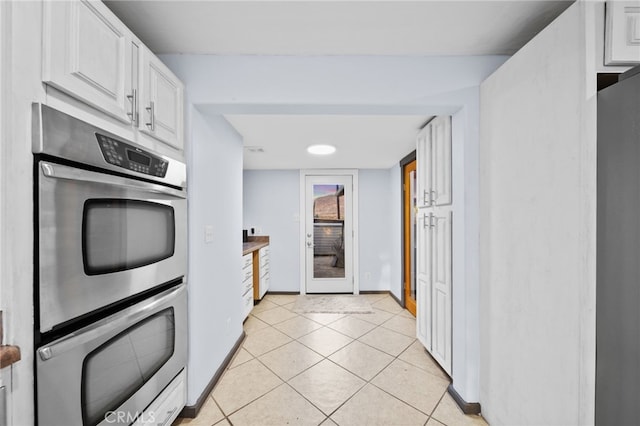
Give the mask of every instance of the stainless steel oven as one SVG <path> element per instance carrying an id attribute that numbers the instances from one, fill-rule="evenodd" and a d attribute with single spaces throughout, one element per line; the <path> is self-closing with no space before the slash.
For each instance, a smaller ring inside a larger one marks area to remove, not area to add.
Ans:
<path id="1" fill-rule="evenodd" d="M 46 106 L 34 105 L 34 139 L 33 150 L 36 155 L 37 255 L 37 302 L 38 326 L 41 334 L 67 326 L 127 299 L 170 283 L 182 280 L 186 269 L 186 165 L 177 160 L 150 152 L 138 145 Z"/>
<path id="2" fill-rule="evenodd" d="M 185 402 L 186 328 L 186 238 L 187 223 L 186 168 L 183 162 L 159 154 L 45 105 L 35 104 L 33 110 L 33 128 L 35 227 L 35 278 L 34 282 L 37 422 L 42 425 L 168 424 L 175 419 Z"/>
<path id="3" fill-rule="evenodd" d="M 186 360 L 186 286 L 182 284 L 151 297 L 39 348 L 36 354 L 37 386 L 37 402 L 39 425 L 60 425 L 167 424 L 176 417 L 185 400 L 184 379 L 178 376 L 183 373 Z M 167 393 L 173 395 L 170 404 L 161 404 L 162 409 L 146 409 L 162 391 L 171 386 L 176 388 Z"/>

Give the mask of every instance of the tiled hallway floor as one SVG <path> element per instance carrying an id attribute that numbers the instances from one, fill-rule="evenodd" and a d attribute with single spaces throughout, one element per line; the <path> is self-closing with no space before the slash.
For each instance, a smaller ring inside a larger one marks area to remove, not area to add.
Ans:
<path id="1" fill-rule="evenodd" d="M 244 325 L 246 338 L 196 419 L 178 419 L 177 425 L 323 425 L 357 426 L 392 425 L 487 425 L 480 416 L 464 416 L 446 390 L 449 380 L 415 338 L 415 318 L 386 294 L 368 294 L 360 296 L 368 299 L 374 309 L 375 314 L 298 314 L 292 311 L 296 295 L 268 295 L 255 307 Z"/>

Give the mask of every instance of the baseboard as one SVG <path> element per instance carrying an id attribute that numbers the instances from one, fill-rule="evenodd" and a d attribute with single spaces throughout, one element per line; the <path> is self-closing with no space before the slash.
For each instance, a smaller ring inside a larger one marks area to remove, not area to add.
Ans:
<path id="1" fill-rule="evenodd" d="M 268 290 L 265 295 L 298 295 L 301 293 L 298 291 L 272 291 Z"/>
<path id="2" fill-rule="evenodd" d="M 447 389 L 448 392 L 452 397 L 461 410 L 466 414 L 473 414 L 477 415 L 481 413 L 481 408 L 480 403 L 470 403 L 465 401 L 457 392 L 454 388 L 452 383 L 450 384 Z"/>
<path id="3" fill-rule="evenodd" d="M 194 405 L 184 407 L 178 417 L 187 418 L 195 418 L 206 401 L 207 398 L 230 363 L 246 336 L 245 332 L 243 331 L 231 350 L 227 355 L 222 363 Z"/>
<path id="4" fill-rule="evenodd" d="M 386 290 L 363 290 L 359 291 L 359 294 L 390 294 L 390 292 Z"/>
<path id="5" fill-rule="evenodd" d="M 403 302 L 399 299 L 391 292 L 389 290 L 388 294 L 402 307 L 405 308 L 405 306 Z"/>

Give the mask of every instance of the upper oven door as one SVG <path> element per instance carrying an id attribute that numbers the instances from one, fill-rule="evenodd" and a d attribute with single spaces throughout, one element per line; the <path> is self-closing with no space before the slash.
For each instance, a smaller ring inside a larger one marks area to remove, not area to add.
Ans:
<path id="1" fill-rule="evenodd" d="M 164 283 L 183 277 L 186 269 L 186 192 L 164 186 L 127 178 L 80 169 L 44 161 L 39 163 L 38 171 L 39 235 L 39 282 L 40 332 L 46 332 L 56 326 Z"/>

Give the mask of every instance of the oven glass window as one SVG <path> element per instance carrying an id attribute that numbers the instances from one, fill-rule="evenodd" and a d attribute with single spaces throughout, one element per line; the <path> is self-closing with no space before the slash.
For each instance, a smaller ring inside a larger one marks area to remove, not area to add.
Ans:
<path id="1" fill-rule="evenodd" d="M 175 331 L 173 308 L 168 308 L 144 320 L 128 329 L 90 353 L 84 360 L 82 374 L 82 405 L 83 425 L 95 425 L 105 420 L 105 416 L 113 412 L 147 382 L 171 357 L 174 351 Z"/>
<path id="2" fill-rule="evenodd" d="M 89 275 L 104 274 L 131 269 L 151 264 L 167 258 L 173 255 L 175 242 L 175 229 L 174 208 L 163 204 L 136 200 L 104 199 L 93 199 L 85 201 L 83 223 L 83 256 L 85 273 Z"/>

